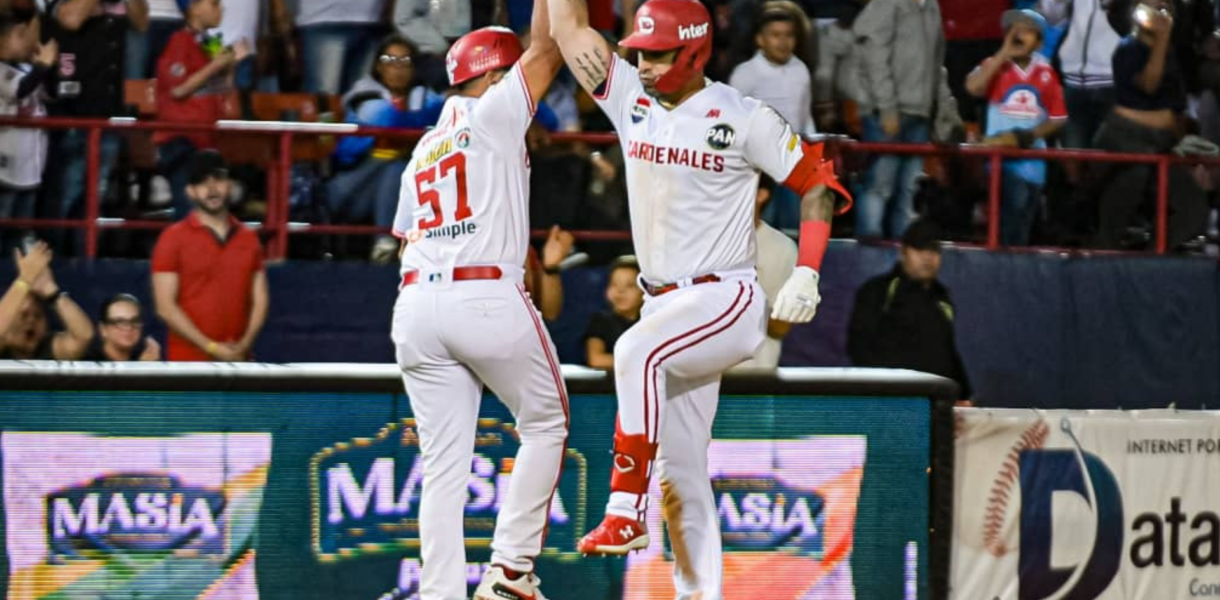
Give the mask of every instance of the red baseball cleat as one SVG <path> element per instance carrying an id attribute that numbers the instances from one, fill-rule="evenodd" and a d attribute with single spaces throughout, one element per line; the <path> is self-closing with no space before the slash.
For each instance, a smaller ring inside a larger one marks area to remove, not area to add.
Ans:
<path id="1" fill-rule="evenodd" d="M 595 529 L 580 540 L 577 547 L 578 551 L 586 555 L 625 555 L 634 550 L 642 550 L 648 547 L 650 540 L 645 525 L 636 520 L 615 515 L 606 515 L 602 523 Z"/>

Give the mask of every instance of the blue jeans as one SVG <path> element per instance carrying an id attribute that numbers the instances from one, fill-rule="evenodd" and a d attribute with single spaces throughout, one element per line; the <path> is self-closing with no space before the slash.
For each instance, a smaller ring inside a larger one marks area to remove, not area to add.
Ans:
<path id="1" fill-rule="evenodd" d="M 397 208 L 402 175 L 406 167 L 406 161 L 367 158 L 352 169 L 337 172 L 327 183 L 327 194 L 330 211 L 335 221 L 350 223 L 368 222 L 371 218 L 376 226 L 392 227 Z"/>
<path id="2" fill-rule="evenodd" d="M 917 155 L 883 155 L 876 157 L 866 176 L 867 181 L 865 189 L 855 206 L 856 214 L 856 238 L 881 237 L 898 238 L 903 234 L 914 213 L 913 204 L 919 178 L 923 168 L 923 158 Z M 917 144 L 929 142 L 929 122 L 927 118 L 909 115 L 901 115 L 899 134 L 894 137 L 887 137 L 881 129 L 880 119 L 874 115 L 865 115 L 863 119 L 863 141 L 868 142 L 895 142 Z"/>
<path id="3" fill-rule="evenodd" d="M 145 33 L 129 28 L 127 32 L 125 63 L 125 78 L 130 79 L 143 79 L 156 77 L 156 65 L 167 44 L 169 39 L 175 32 L 184 27 L 184 21 L 180 19 L 151 19 Z"/>
<path id="4" fill-rule="evenodd" d="M 253 91 L 269 93 L 279 93 L 279 82 L 277 77 L 258 74 L 256 57 L 251 56 L 235 64 L 234 72 L 234 86 L 240 91 Z"/>
<path id="5" fill-rule="evenodd" d="M 1030 182 L 1006 170 L 1002 175 L 1002 192 L 1000 228 L 1001 232 L 1001 244 L 1005 246 L 1021 246 L 1028 245 L 1034 219 L 1037 213 L 1043 185 Z"/>
<path id="6" fill-rule="evenodd" d="M 303 86 L 304 92 L 338 94 L 347 90 L 359 79 L 371 73 L 374 58 L 372 55 L 384 32 L 384 28 L 378 24 L 326 24 L 299 28 L 302 44 Z"/>
<path id="7" fill-rule="evenodd" d="M 0 218 L 9 218 L 24 219 L 33 217 L 37 193 L 37 189 L 18 189 L 10 188 L 0 185 Z M 10 228 L 2 228 L 0 232 L 0 250 L 6 258 L 11 255 L 11 250 L 16 247 L 20 237 L 19 230 Z"/>
<path id="8" fill-rule="evenodd" d="M 42 200 L 38 215 L 45 218 L 60 219 L 84 217 L 86 164 L 88 132 L 82 129 L 51 131 L 49 142 L 48 162 L 43 179 Z M 103 132 L 99 150 L 99 199 L 105 199 L 107 192 L 107 186 L 120 149 L 121 139 L 117 134 Z M 47 239 L 58 251 L 66 253 L 68 237 L 61 231 L 51 231 Z M 75 236 L 77 254 L 83 254 L 83 231 L 79 230 Z"/>

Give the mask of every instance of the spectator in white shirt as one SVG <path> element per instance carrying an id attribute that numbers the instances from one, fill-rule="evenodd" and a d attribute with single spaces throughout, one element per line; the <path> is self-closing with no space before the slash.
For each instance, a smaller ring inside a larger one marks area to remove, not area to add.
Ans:
<path id="1" fill-rule="evenodd" d="M 300 33 L 302 45 L 303 86 L 305 92 L 335 94 L 348 89 L 371 70 L 375 47 L 384 36 L 386 29 L 381 23 L 387 0 L 299 0 L 296 17 L 296 25 Z"/>
<path id="2" fill-rule="evenodd" d="M 45 85 L 51 80 L 53 67 L 57 59 L 58 47 L 55 41 L 39 44 L 39 16 L 32 2 L 25 0 L 12 3 L 0 18 L 0 116 L 41 117 L 46 115 L 45 101 L 48 97 Z M 0 128 L 0 218 L 30 218 L 34 216 L 36 198 L 46 160 L 48 144 L 46 130 L 34 128 L 6 128 Z M 0 255 L 7 255 L 10 248 L 15 246 L 17 236 L 0 230 Z"/>
<path id="3" fill-rule="evenodd" d="M 729 84 L 743 93 L 769 104 L 789 122 L 795 132 L 806 136 L 815 134 L 816 130 L 811 113 L 812 103 L 812 79 L 810 67 L 798 55 L 798 49 L 804 48 L 810 34 L 809 22 L 798 6 L 787 0 L 774 0 L 764 4 L 754 39 L 757 51 L 751 59 L 737 66 L 730 76 Z"/>
<path id="4" fill-rule="evenodd" d="M 219 29 L 224 46 L 231 46 L 244 42 L 251 51 L 250 55 L 236 64 L 234 71 L 234 86 L 239 89 L 279 92 L 276 69 L 257 67 L 271 57 L 259 55 L 260 51 L 265 52 L 272 50 L 290 55 L 296 51 L 290 40 L 292 24 L 285 0 L 226 0 Z M 286 57 L 290 61 L 295 59 Z"/>
<path id="5" fill-rule="evenodd" d="M 767 103 L 789 122 L 795 132 L 806 136 L 815 134 L 816 130 L 812 116 L 812 78 L 809 66 L 797 56 L 798 49 L 807 48 L 806 41 L 810 36 L 810 25 L 799 6 L 787 0 L 774 0 L 763 4 L 754 39 L 757 51 L 753 57 L 735 68 L 730 76 L 729 84 L 743 93 Z M 800 228 L 799 197 L 784 187 L 776 190 L 763 218 L 776 228 Z"/>

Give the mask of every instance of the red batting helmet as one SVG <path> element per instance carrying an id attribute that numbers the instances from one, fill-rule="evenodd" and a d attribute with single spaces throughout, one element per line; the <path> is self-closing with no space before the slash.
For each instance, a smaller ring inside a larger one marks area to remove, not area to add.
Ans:
<path id="1" fill-rule="evenodd" d="M 524 52 L 516 35 L 507 28 L 491 26 L 479 29 L 464 35 L 449 48 L 446 58 L 446 68 L 450 85 L 457 85 L 497 69 L 509 67 L 517 61 Z"/>
<path id="2" fill-rule="evenodd" d="M 656 81 L 656 89 L 663 94 L 675 93 L 693 78 L 702 76 L 702 71 L 710 57 L 712 49 L 711 15 L 699 0 L 648 0 L 636 12 L 634 32 L 619 43 L 624 47 L 641 50 L 656 51 L 678 50 L 671 69 Z"/>

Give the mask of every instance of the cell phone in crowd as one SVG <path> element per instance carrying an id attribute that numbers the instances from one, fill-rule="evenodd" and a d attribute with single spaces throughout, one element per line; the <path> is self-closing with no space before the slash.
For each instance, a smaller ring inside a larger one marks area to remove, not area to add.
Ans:
<path id="1" fill-rule="evenodd" d="M 1140 2 L 1136 7 L 1134 13 L 1134 18 L 1137 23 L 1142 26 L 1150 25 L 1155 9 L 1146 4 Z"/>
<path id="2" fill-rule="evenodd" d="M 19 248 L 22 256 L 28 255 L 41 240 L 33 233 L 28 233 L 22 237 Z"/>

